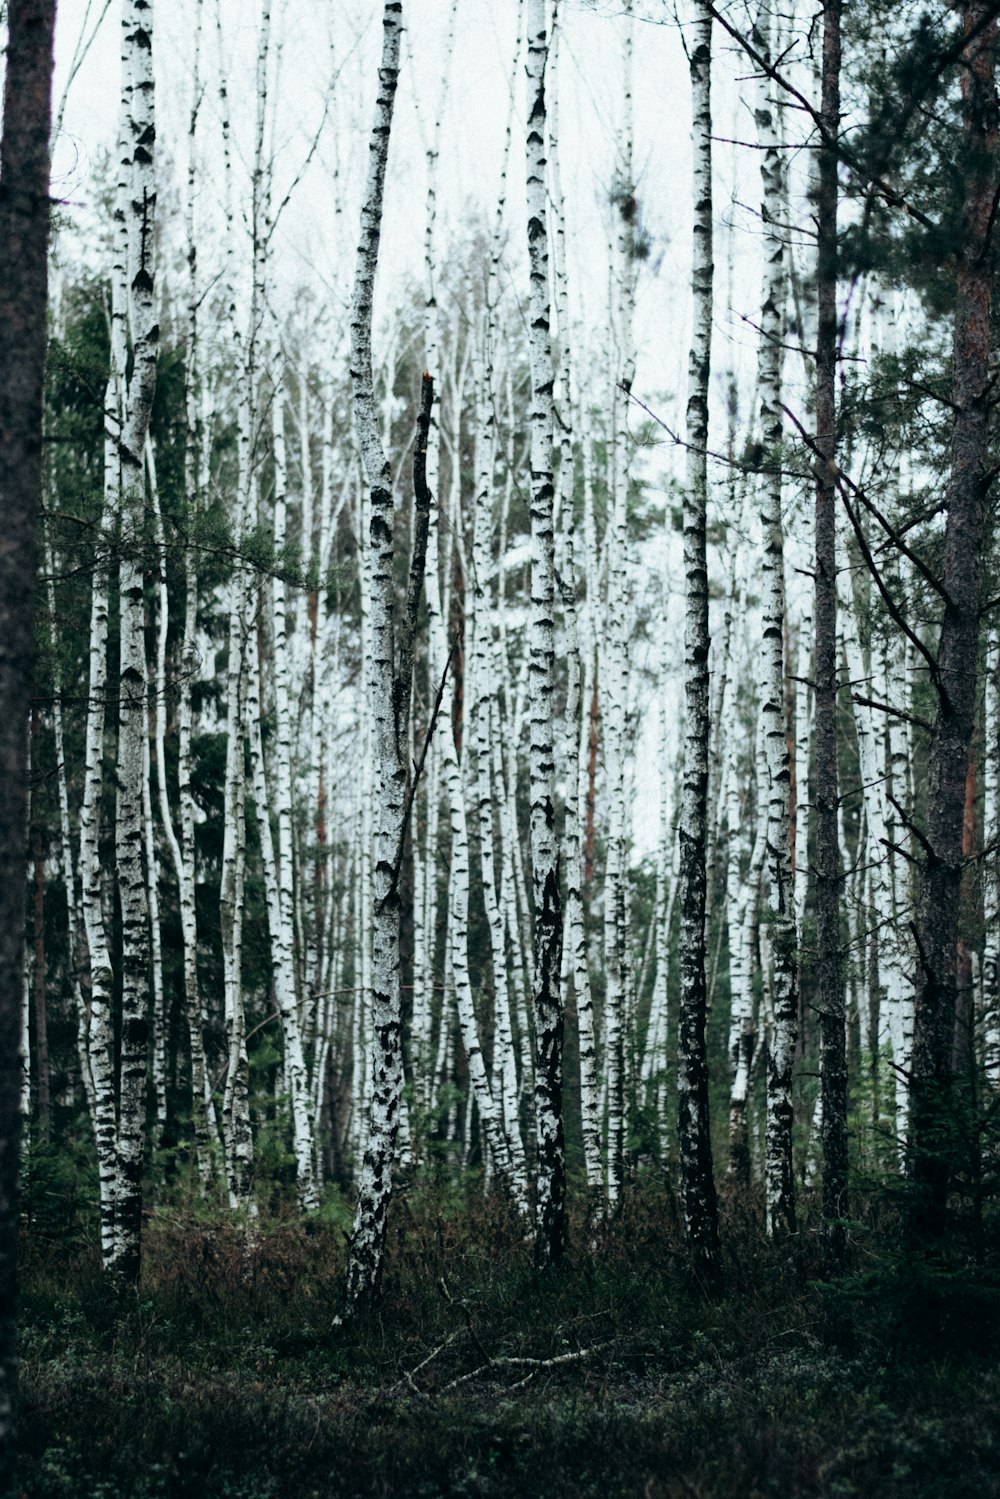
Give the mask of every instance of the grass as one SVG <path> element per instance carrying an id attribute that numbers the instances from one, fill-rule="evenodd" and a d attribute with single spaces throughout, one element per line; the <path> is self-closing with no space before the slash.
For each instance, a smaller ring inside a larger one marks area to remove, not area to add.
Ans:
<path id="1" fill-rule="evenodd" d="M 726 1290 L 710 1301 L 691 1284 L 672 1202 L 646 1185 L 629 1193 L 619 1217 L 595 1236 L 576 1218 L 569 1264 L 539 1279 L 531 1270 L 529 1248 L 504 1206 L 479 1194 L 414 1187 L 396 1204 L 380 1308 L 341 1331 L 332 1329 L 343 1265 L 345 1213 L 335 1201 L 309 1233 L 291 1217 L 267 1221 L 249 1246 L 236 1225 L 189 1212 L 156 1212 L 147 1223 L 142 1287 L 122 1300 L 109 1293 L 88 1235 L 26 1234 L 22 1274 L 21 1489 L 26 1499 L 206 1499 L 310 1499 L 314 1496 L 554 1496 L 740 1496 L 979 1499 L 1000 1492 L 1000 1290 L 988 1266 L 909 1264 L 893 1251 L 891 1223 L 855 1229 L 852 1274 L 835 1288 L 819 1281 L 814 1233 L 783 1249 L 761 1244 L 753 1204 L 733 1199 L 726 1206 Z"/>

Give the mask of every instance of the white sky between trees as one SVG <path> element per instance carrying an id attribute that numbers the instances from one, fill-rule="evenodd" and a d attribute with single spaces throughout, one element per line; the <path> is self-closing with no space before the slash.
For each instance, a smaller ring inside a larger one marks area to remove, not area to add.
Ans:
<path id="1" fill-rule="evenodd" d="M 441 136 L 436 242 L 441 260 L 492 225 L 510 96 L 516 10 L 515 0 L 461 0 L 451 56 L 445 56 L 449 0 L 405 0 L 403 62 L 393 128 L 377 294 L 375 347 L 410 285 L 422 286 L 427 151 L 445 80 L 448 93 Z M 270 96 L 277 205 L 300 170 L 322 117 L 331 77 L 336 79 L 319 145 L 283 215 L 275 240 L 273 280 L 280 305 L 308 287 L 314 309 L 349 301 L 381 32 L 382 0 L 273 0 Z M 639 0 L 634 27 L 634 158 L 641 215 L 653 246 L 638 274 L 634 392 L 683 434 L 690 324 L 690 88 L 681 35 L 670 6 Z M 621 117 L 624 13 L 606 0 L 563 0 L 559 87 L 561 169 L 567 209 L 567 245 L 577 368 L 599 387 L 604 362 L 616 131 Z M 760 195 L 757 152 L 720 143 L 715 152 L 716 286 L 713 447 L 725 447 L 724 395 L 730 368 L 736 367 L 744 429 L 753 399 L 757 334 L 741 313 L 756 322 L 761 270 L 756 210 Z M 679 536 L 668 529 L 643 545 L 632 581 L 637 602 L 651 608 L 658 622 L 652 643 L 633 649 L 631 695 L 637 719 L 638 754 L 633 807 L 635 857 L 654 851 L 660 831 L 659 703 L 640 667 L 667 664 L 667 723 L 679 746 L 683 620 Z M 100 209 L 93 190 L 114 157 L 120 75 L 120 4 L 114 0 L 66 97 L 63 130 L 55 146 L 53 191 L 64 203 L 84 256 L 101 253 Z M 157 0 L 155 24 L 159 169 L 173 178 L 160 189 L 160 221 L 164 252 L 173 258 L 180 240 L 194 41 L 195 0 Z M 249 202 L 257 15 L 255 0 L 220 0 L 234 148 L 234 188 L 238 215 Z M 204 0 L 200 150 L 204 153 L 198 209 L 201 267 L 206 270 L 221 254 L 223 199 L 214 0 Z M 750 67 L 716 27 L 713 106 L 715 136 L 754 140 Z M 524 57 L 515 79 L 514 137 L 508 182 L 506 270 L 523 303 L 527 293 L 523 197 Z M 59 0 L 55 96 L 57 109 L 87 12 L 87 0 Z M 637 465 L 656 504 L 683 470 L 683 452 L 666 439 L 642 452 Z M 90 0 L 88 31 L 104 2 Z M 335 212 L 334 178 L 340 183 L 341 215 Z M 730 282 L 735 311 L 726 311 Z"/>

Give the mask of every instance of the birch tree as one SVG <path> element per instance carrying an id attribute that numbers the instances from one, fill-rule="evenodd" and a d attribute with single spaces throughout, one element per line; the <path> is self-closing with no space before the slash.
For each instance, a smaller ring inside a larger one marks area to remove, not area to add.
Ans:
<path id="1" fill-rule="evenodd" d="M 122 913 L 122 1003 L 116 1203 L 116 1241 L 109 1267 L 128 1285 L 139 1280 L 147 1038 L 149 1010 L 149 913 L 143 857 L 143 787 L 145 783 L 146 675 L 142 546 L 145 516 L 145 451 L 155 391 L 159 328 L 154 286 L 155 128 L 151 0 L 126 0 L 124 15 L 124 89 L 128 159 L 128 260 L 129 313 L 133 339 L 132 360 L 120 442 L 122 543 L 119 579 L 119 734 L 116 818 L 116 861 Z"/>
<path id="2" fill-rule="evenodd" d="M 760 145 L 765 231 L 765 264 L 758 366 L 760 397 L 760 434 L 766 456 L 766 470 L 761 482 L 762 566 L 762 714 L 768 789 L 765 918 L 770 946 L 773 1019 L 767 1062 L 766 1224 L 769 1234 L 795 1232 L 792 1154 L 792 1079 L 798 1015 L 797 950 L 790 825 L 791 768 L 785 707 L 785 604 L 781 446 L 783 433 L 781 386 L 784 333 L 785 274 L 781 222 L 784 193 L 781 156 L 768 79 L 761 80 L 757 119 Z M 753 38 L 760 52 L 771 55 L 770 20 L 765 10 L 759 17 Z"/>
<path id="3" fill-rule="evenodd" d="M 349 1254 L 343 1316 L 374 1295 L 381 1269 L 402 1094 L 402 1018 L 400 984 L 400 906 L 399 877 L 405 831 L 407 771 L 405 753 L 412 682 L 414 629 L 424 570 L 430 506 L 425 463 L 433 383 L 425 376 L 414 475 L 419 520 L 415 522 L 407 607 L 397 651 L 393 598 L 393 501 L 390 469 L 379 428 L 372 367 L 372 310 L 390 133 L 398 75 L 402 16 L 401 0 L 387 0 L 383 16 L 383 43 L 358 250 L 351 321 L 351 365 L 355 426 L 370 496 L 369 544 L 372 557 L 372 645 L 371 694 L 378 823 L 373 916 L 373 1018 L 371 1114 Z"/>
<path id="4" fill-rule="evenodd" d="M 545 76 L 548 54 L 546 0 L 527 0 L 527 66 L 526 200 L 530 287 L 529 341 L 531 376 L 531 613 L 529 627 L 529 768 L 534 938 L 535 1118 L 537 1159 L 535 1256 L 539 1267 L 559 1261 L 566 1247 L 565 1154 L 562 1111 L 563 1009 L 560 986 L 562 923 L 555 807 L 553 700 L 555 669 L 555 560 L 553 458 L 553 362 L 550 331 Z"/>
<path id="5" fill-rule="evenodd" d="M 686 1230 L 699 1270 L 711 1281 L 718 1276 L 719 1249 L 717 1207 L 709 1132 L 705 954 L 708 757 L 710 727 L 708 658 L 709 654 L 708 582 L 706 543 L 708 410 L 713 305 L 712 136 L 710 79 L 712 11 L 699 0 L 689 55 L 692 87 L 693 183 L 694 209 L 692 268 L 693 333 L 689 359 L 687 419 L 687 467 L 683 516 L 685 588 L 684 680 L 685 706 L 683 781 L 679 828 L 680 853 L 679 892 L 681 911 L 680 950 L 681 983 L 678 1026 L 679 1135 L 682 1197 Z"/>

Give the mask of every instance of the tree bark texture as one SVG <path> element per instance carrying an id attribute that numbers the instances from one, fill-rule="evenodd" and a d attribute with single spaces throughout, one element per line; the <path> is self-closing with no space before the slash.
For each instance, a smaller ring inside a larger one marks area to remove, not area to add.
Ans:
<path id="1" fill-rule="evenodd" d="M 143 789 L 145 778 L 147 715 L 144 600 L 145 451 L 155 389 L 159 328 L 154 286 L 154 223 L 156 196 L 154 169 L 155 120 L 152 40 L 153 14 L 151 0 L 127 0 L 123 12 L 123 95 L 128 182 L 126 217 L 128 239 L 127 272 L 133 363 L 119 448 L 121 481 L 121 556 L 119 576 L 120 671 L 116 817 L 116 865 L 122 917 L 122 1001 L 114 1251 L 109 1266 L 125 1284 L 136 1284 L 139 1277 L 143 1150 L 145 1135 L 146 1050 L 149 1027 L 149 910 L 144 863 Z"/>
<path id="2" fill-rule="evenodd" d="M 534 927 L 534 965 L 536 1177 L 536 1261 L 541 1267 L 560 1260 L 566 1247 L 566 1191 L 562 1096 L 564 1014 L 560 985 L 562 925 L 559 860 L 555 816 L 554 717 L 555 642 L 555 562 L 553 458 L 553 363 L 550 327 L 545 75 L 548 55 L 545 0 L 527 0 L 527 66 L 526 203 L 530 277 L 529 338 L 531 373 L 530 450 L 531 486 L 531 604 L 529 634 L 529 779 Z"/>
<path id="3" fill-rule="evenodd" d="M 345 1312 L 373 1296 L 380 1277 L 392 1181 L 392 1165 L 399 1122 L 403 1077 L 400 971 L 400 901 L 398 878 L 404 831 L 406 721 L 412 684 L 397 677 L 394 626 L 393 544 L 393 502 L 390 470 L 379 428 L 372 369 L 372 308 L 381 227 L 384 185 L 399 63 L 402 17 L 401 0 L 387 0 L 383 14 L 383 46 L 361 223 L 351 321 L 351 367 L 355 425 L 370 497 L 367 544 L 371 557 L 371 630 L 372 652 L 370 691 L 376 789 L 377 849 L 374 879 L 372 1001 L 371 1110 L 347 1270 Z M 418 439 L 418 456 L 425 460 L 430 416 L 430 403 Z"/>
<path id="4" fill-rule="evenodd" d="M 819 454 L 815 506 L 815 694 L 817 987 L 821 1029 L 821 1076 L 823 1167 L 823 1237 L 830 1266 L 835 1268 L 843 1258 L 848 1164 L 846 1024 L 840 934 L 841 863 L 838 834 L 837 696 L 838 690 L 836 565 L 836 518 L 837 222 L 838 200 L 836 140 L 840 120 L 841 0 L 825 0 L 821 111 L 826 131 L 820 148 L 817 205 L 818 259 L 817 263 L 816 446 Z"/>
<path id="5" fill-rule="evenodd" d="M 708 575 L 706 554 L 708 409 L 713 295 L 713 253 L 710 78 L 712 17 L 707 5 L 699 4 L 690 56 L 693 113 L 694 213 L 692 285 L 693 333 L 689 361 L 687 420 L 687 469 L 683 524 L 686 595 L 684 648 L 685 690 L 684 766 L 679 831 L 680 851 L 679 896 L 681 908 L 678 1052 L 679 1139 L 682 1201 L 686 1229 L 698 1271 L 711 1281 L 717 1278 L 719 1263 L 718 1215 L 709 1130 L 705 955 L 708 756 L 710 728 Z"/>
<path id="6" fill-rule="evenodd" d="M 996 201 L 998 193 L 996 67 L 997 22 L 989 0 L 968 0 L 961 13 L 968 42 L 961 61 L 963 205 L 957 268 L 951 399 L 954 407 L 950 476 L 945 496 L 944 587 L 947 596 L 937 649 L 937 705 L 928 760 L 928 815 L 917 919 L 918 944 L 911 1093 L 911 1162 L 917 1194 L 914 1223 L 918 1231 L 936 1235 L 943 1230 L 947 1194 L 957 1142 L 952 1040 L 958 993 L 957 952 L 963 860 L 962 843 L 966 780 L 976 709 L 979 613 L 987 494 L 990 485 L 989 418 L 994 383 L 989 368 Z"/>
<path id="7" fill-rule="evenodd" d="M 50 101 L 55 0 L 10 0 L 0 155 L 0 498 L 4 543 L 0 551 L 0 985 L 0 1495 L 14 1493 L 14 1434 L 17 1223 L 20 1128 L 20 1043 L 28 814 L 28 716 L 34 654 L 34 618 L 42 471 L 42 396 L 46 333 Z"/>

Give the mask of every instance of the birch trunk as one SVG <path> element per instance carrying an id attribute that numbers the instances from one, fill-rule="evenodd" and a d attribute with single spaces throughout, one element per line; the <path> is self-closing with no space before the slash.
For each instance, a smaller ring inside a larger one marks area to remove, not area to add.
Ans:
<path id="1" fill-rule="evenodd" d="M 159 788 L 161 817 L 177 875 L 183 950 L 184 997 L 191 1064 L 191 1098 L 193 1134 L 198 1176 L 204 1191 L 214 1177 L 213 1149 L 219 1142 L 205 1052 L 202 1010 L 198 983 L 195 845 L 195 806 L 192 790 L 193 683 L 199 660 L 197 641 L 198 583 L 197 553 L 193 544 L 206 480 L 201 395 L 201 338 L 195 210 L 198 173 L 197 128 L 201 98 L 200 51 L 203 0 L 198 0 L 191 110 L 188 135 L 187 214 L 188 270 L 185 388 L 186 439 L 184 453 L 184 477 L 189 544 L 184 556 L 185 602 L 178 701 L 178 780 L 179 838 L 170 815 L 165 775 L 160 769 Z M 157 683 L 157 766 L 163 767 L 161 703 L 163 688 Z M 165 567 L 161 566 L 161 610 L 166 611 Z M 160 663 L 166 638 L 161 624 Z"/>
<path id="2" fill-rule="evenodd" d="M 72 839 L 62 708 L 62 682 L 57 644 L 57 617 L 54 581 L 55 571 L 54 555 L 43 526 L 43 531 L 49 625 L 53 647 L 53 722 L 60 817 L 60 864 L 67 905 L 67 958 L 76 1028 L 77 1057 L 86 1104 L 92 1122 L 96 1116 L 94 1090 L 89 1058 L 89 1007 L 84 998 L 81 981 L 81 964 L 85 959 L 81 931 L 82 913 Z"/>
<path id="3" fill-rule="evenodd" d="M 371 1114 L 349 1254 L 344 1315 L 375 1294 L 381 1271 L 403 1082 L 400 977 L 400 904 L 397 861 L 401 859 L 406 775 L 403 753 L 410 687 L 405 704 L 396 699 L 396 652 L 393 623 L 393 501 L 389 466 L 378 425 L 371 355 L 372 307 L 382 215 L 382 204 L 402 32 L 401 0 L 387 0 L 383 14 L 383 45 L 362 215 L 351 320 L 351 367 L 355 426 L 370 495 L 369 535 L 364 540 L 372 555 L 372 627 L 371 705 L 378 823 L 373 920 L 373 1021 Z"/>
<path id="4" fill-rule="evenodd" d="M 687 468 L 684 511 L 684 561 L 686 588 L 684 651 L 685 727 L 682 798 L 679 827 L 680 852 L 679 893 L 681 908 L 680 957 L 681 984 L 678 1027 L 679 1138 L 683 1210 L 687 1234 L 699 1272 L 713 1282 L 719 1271 L 718 1219 L 709 1130 L 705 952 L 706 852 L 708 839 L 709 657 L 708 581 L 706 545 L 708 408 L 713 304 L 711 100 L 710 88 L 712 15 L 699 0 L 690 55 L 693 124 L 694 210 L 692 277 L 693 330 L 689 361 L 687 420 Z"/>
<path id="5" fill-rule="evenodd" d="M 279 385 L 272 398 L 272 446 L 275 474 L 274 517 L 274 544 L 277 564 L 271 587 L 274 696 L 276 727 L 274 751 L 274 783 L 278 830 L 277 860 L 272 849 L 272 867 L 276 885 L 276 897 L 271 916 L 271 935 L 276 989 L 283 1027 L 286 1080 L 290 1095 L 299 1205 L 303 1213 L 317 1210 L 319 1203 L 314 1167 L 315 1145 L 308 1076 L 303 1045 L 295 971 L 293 846 L 292 829 L 292 735 L 289 696 L 289 654 L 287 636 L 286 588 L 281 569 L 286 535 L 286 454 L 283 393 Z M 258 808 L 258 816 L 269 817 L 263 754 L 261 750 L 259 775 L 266 800 Z M 259 735 L 259 723 L 251 722 L 251 733 Z M 274 367 L 280 369 L 280 360 L 275 356 Z"/>
<path id="6" fill-rule="evenodd" d="M 562 1112 L 563 1010 L 560 988 L 562 918 L 555 816 L 555 776 L 553 734 L 553 700 L 555 668 L 555 608 L 553 446 L 553 372 L 549 303 L 549 252 L 547 218 L 545 73 L 548 54 L 545 0 L 527 0 L 527 80 L 526 191 L 530 289 L 529 338 L 531 373 L 531 609 L 529 629 L 530 811 L 534 929 L 533 989 L 535 1034 L 536 1218 L 535 1256 L 539 1267 L 560 1261 L 566 1248 L 565 1155 Z"/>
<path id="7" fill-rule="evenodd" d="M 110 1267 L 125 1284 L 136 1285 L 139 1277 L 147 1042 L 149 1026 L 149 911 L 143 857 L 143 788 L 145 784 L 147 725 L 144 596 L 145 451 L 155 389 L 159 329 L 154 287 L 153 237 L 156 190 L 153 153 L 155 130 L 151 0 L 127 0 L 123 14 L 129 192 L 127 213 L 129 310 L 133 341 L 133 371 L 128 383 L 124 425 L 120 442 L 122 531 L 119 582 L 119 732 L 116 815 L 116 863 L 122 922 L 122 1000 L 116 1200 L 116 1240 Z"/>
<path id="8" fill-rule="evenodd" d="M 119 120 L 118 176 L 113 226 L 109 374 L 104 397 L 105 426 L 102 508 L 91 598 L 83 796 L 80 814 L 80 872 L 83 918 L 90 969 L 89 1067 L 94 1091 L 94 1125 L 100 1192 L 102 1264 L 107 1268 L 115 1255 L 115 1196 L 117 1176 L 117 1127 L 115 1085 L 114 1029 L 111 1009 L 114 979 L 103 900 L 100 846 L 108 660 L 110 557 L 121 503 L 121 458 L 119 445 L 123 427 L 124 383 L 127 354 L 127 282 L 128 230 L 126 220 L 128 182 L 124 106 Z"/>
<path id="9" fill-rule="evenodd" d="M 494 1033 L 491 1089 L 499 1128 L 507 1143 L 515 1197 L 527 1210 L 527 1178 L 518 1115 L 518 1090 L 512 1030 L 503 914 L 499 903 L 492 780 L 492 752 L 490 728 L 497 696 L 493 647 L 493 608 L 488 585 L 494 433 L 491 359 L 488 352 L 479 380 L 478 440 L 477 449 L 479 457 L 473 543 L 473 658 L 475 663 L 472 723 L 475 799 L 477 803 L 482 893 L 490 939 L 494 998 Z"/>
<path id="10" fill-rule="evenodd" d="M 790 821 L 790 762 L 785 705 L 785 605 L 781 460 L 782 428 L 781 393 L 785 290 L 782 238 L 777 228 L 784 199 L 781 158 L 773 116 L 769 79 L 761 82 L 757 113 L 758 138 L 762 147 L 763 216 L 767 225 L 758 368 L 760 395 L 760 433 L 767 469 L 761 480 L 762 571 L 762 714 L 768 785 L 766 919 L 770 943 L 773 1020 L 767 1072 L 766 1227 L 769 1235 L 795 1233 L 795 1216 L 792 1150 L 792 1078 L 798 1019 L 797 949 Z M 765 17 L 756 31 L 758 49 L 769 55 L 771 48 Z"/>

